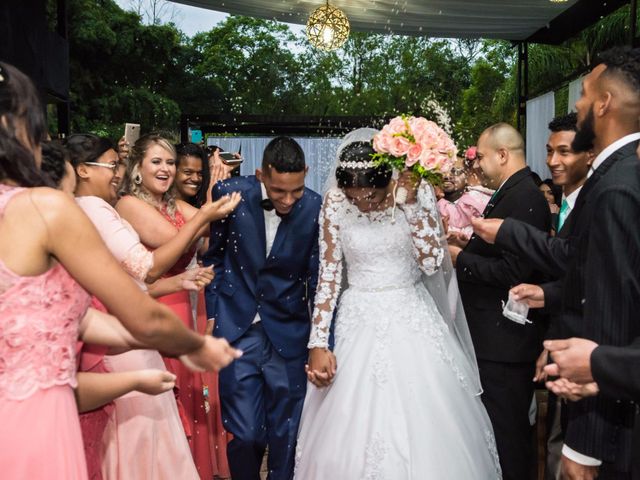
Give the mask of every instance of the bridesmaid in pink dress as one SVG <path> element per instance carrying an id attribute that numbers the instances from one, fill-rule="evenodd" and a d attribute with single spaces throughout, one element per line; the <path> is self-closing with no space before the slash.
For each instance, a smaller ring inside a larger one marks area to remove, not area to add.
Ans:
<path id="1" fill-rule="evenodd" d="M 45 132 L 45 123 L 36 89 L 27 77 L 15 68 L 0 62 L 0 207 L 0 426 L 0 470 L 3 479 L 85 479 L 87 475 L 77 410 L 72 389 L 76 386 L 75 352 L 80 320 L 89 305 L 89 296 L 83 288 L 94 294 L 115 314 L 138 341 L 175 355 L 186 355 L 186 359 L 197 368 L 216 370 L 232 361 L 237 352 L 187 330 L 171 311 L 143 294 L 123 271 L 107 250 L 89 221 L 68 195 L 50 188 L 23 188 L 43 186 L 45 182 L 39 171 L 41 156 L 40 144 Z"/>
<path id="2" fill-rule="evenodd" d="M 127 222 L 122 219 L 109 203 L 114 203 L 121 176 L 118 156 L 109 141 L 94 135 L 80 134 L 70 136 L 66 144 L 77 175 L 76 201 L 94 223 L 110 251 L 142 289 L 146 290 L 145 281 L 153 281 L 170 267 L 191 241 L 191 237 L 212 220 L 226 216 L 240 200 L 219 204 L 208 203 L 192 220 L 191 224 L 179 235 L 153 253 L 149 252 L 140 242 L 137 234 Z M 172 392 L 152 397 L 134 392 L 115 400 L 115 410 L 104 434 L 104 453 L 102 471 L 104 479 L 119 478 L 186 478 L 198 478 Z M 156 351 L 131 351 L 120 355 L 105 357 L 104 362 L 109 370 L 118 372 L 142 368 L 161 368 L 162 359 Z M 209 269 L 196 269 L 192 281 L 201 286 L 205 282 L 199 278 L 210 275 Z M 166 285 L 155 290 L 186 292 L 180 280 L 177 289 Z M 157 283 L 177 283 L 168 278 Z M 183 365 L 176 359 L 171 359 L 175 365 Z M 186 277 L 182 269 L 181 277 Z"/>
<path id="3" fill-rule="evenodd" d="M 127 195 L 121 198 L 115 208 L 139 232 L 142 242 L 151 250 L 160 248 L 183 230 L 189 219 L 198 214 L 199 210 L 181 200 L 177 200 L 173 184 L 176 173 L 176 151 L 171 143 L 158 135 L 147 135 L 139 139 L 131 150 L 128 169 L 123 185 L 123 190 Z M 169 371 L 177 375 L 176 388 L 177 401 L 182 409 L 185 429 L 200 478 L 210 479 L 216 471 L 212 453 L 215 449 L 214 440 L 205 406 L 202 376 L 193 373 L 172 358 L 165 358 L 165 363 Z M 158 298 L 161 302 L 170 307 L 183 321 L 186 327 L 194 328 L 194 322 L 189 293 L 185 290 Z M 181 274 L 190 263 L 197 247 L 195 240 L 167 274 L 174 275 Z M 208 234 L 208 224 L 201 231 L 199 236 Z"/>

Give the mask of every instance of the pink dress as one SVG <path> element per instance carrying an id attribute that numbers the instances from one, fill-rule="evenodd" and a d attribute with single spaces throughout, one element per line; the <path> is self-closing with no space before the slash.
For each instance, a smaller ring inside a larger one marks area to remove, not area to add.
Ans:
<path id="1" fill-rule="evenodd" d="M 172 392 L 152 396 L 137 392 L 132 392 L 114 401 L 115 408 L 103 436 L 103 450 L 102 475 L 105 480 L 150 480 L 197 479 L 198 476 L 178 413 L 176 402 Z M 153 256 L 140 242 L 138 234 L 108 203 L 97 197 L 77 197 L 76 201 L 89 217 L 110 250 L 123 267 L 142 289 L 147 290 L 143 280 L 153 265 Z M 151 350 L 133 350 L 124 354 L 104 357 L 105 366 L 111 371 L 126 371 L 152 368 L 166 370 L 159 352 Z"/>
<path id="2" fill-rule="evenodd" d="M 447 217 L 448 221 L 449 231 L 456 231 L 464 233 L 469 237 L 473 234 L 473 228 L 471 224 L 471 219 L 481 217 L 494 191 L 480 186 L 472 186 L 467 188 L 465 192 L 457 201 L 453 202 L 444 199 L 438 200 L 438 208 L 442 217 Z"/>
<path id="3" fill-rule="evenodd" d="M 59 263 L 38 276 L 20 276 L 11 271 L 0 261 L 0 475 L 4 480 L 43 479 L 87 479 L 87 473 L 77 409 L 73 391 L 76 386 L 76 367 L 75 356 L 79 325 L 90 303 L 90 297 Z M 0 185 L 0 217 L 11 198 L 24 189 Z"/>
<path id="4" fill-rule="evenodd" d="M 220 455 L 226 454 L 226 445 L 221 445 L 220 440 L 226 440 L 226 434 L 223 430 L 219 431 L 221 438 L 216 437 L 211 427 L 222 421 L 216 421 L 214 414 L 219 418 L 220 412 L 213 400 L 217 400 L 217 384 L 207 384 L 208 399 L 205 401 L 204 391 L 205 379 L 210 380 L 210 376 L 192 372 L 176 359 L 165 357 L 164 359 L 168 370 L 177 375 L 176 388 L 176 397 L 183 416 L 183 422 L 197 469 L 202 480 L 210 480 L 214 475 L 221 476 L 230 476 L 226 459 L 219 461 Z M 171 308 L 183 321 L 186 327 L 193 329 L 194 324 L 190 293 L 184 290 L 158 298 L 160 302 Z M 195 254 L 196 247 L 194 246 L 182 256 L 171 269 L 167 272 L 166 276 L 177 275 L 184 272 L 191 262 Z M 172 219 L 167 210 L 160 211 L 170 223 L 179 229 L 185 224 L 185 219 L 179 210 Z"/>

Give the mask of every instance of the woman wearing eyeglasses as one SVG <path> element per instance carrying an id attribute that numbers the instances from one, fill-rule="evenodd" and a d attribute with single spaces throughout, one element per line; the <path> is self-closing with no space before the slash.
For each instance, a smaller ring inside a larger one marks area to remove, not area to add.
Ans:
<path id="1" fill-rule="evenodd" d="M 80 134 L 70 136 L 65 143 L 77 176 L 76 201 L 94 223 L 108 247 L 124 268 L 144 290 L 152 282 L 151 294 L 168 294 L 192 288 L 198 289 L 211 280 L 213 274 L 209 270 L 197 268 L 170 278 L 157 279 L 172 267 L 192 241 L 193 235 L 212 220 L 222 218 L 232 211 L 238 199 L 226 199 L 215 204 L 210 202 L 199 211 L 180 234 L 152 253 L 140 243 L 139 237 L 129 224 L 121 218 L 111 205 L 115 203 L 124 171 L 124 166 L 109 140 L 93 135 Z M 197 473 L 186 441 L 175 399 L 172 392 L 153 397 L 135 392 L 115 400 L 115 410 L 106 431 L 102 433 L 104 456 L 101 469 L 105 478 L 140 478 L 153 472 L 161 478 L 197 478 Z M 164 364 L 158 352 L 138 350 L 104 358 L 107 368 L 112 371 L 127 371 L 148 368 L 163 369 Z M 83 428 L 93 430 L 84 434 L 101 435 L 95 429 L 95 422 L 83 422 Z M 90 413 L 82 418 L 92 418 Z"/>

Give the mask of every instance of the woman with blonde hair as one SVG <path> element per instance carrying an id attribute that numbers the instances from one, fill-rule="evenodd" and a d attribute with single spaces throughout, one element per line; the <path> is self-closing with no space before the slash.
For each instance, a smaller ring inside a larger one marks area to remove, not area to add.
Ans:
<path id="1" fill-rule="evenodd" d="M 140 236 L 141 242 L 150 250 L 159 250 L 181 233 L 190 220 L 199 214 L 199 210 L 186 202 L 177 198 L 174 182 L 176 174 L 176 150 L 171 142 L 156 133 L 142 136 L 131 148 L 129 162 L 122 189 L 123 195 L 115 207 L 122 217 L 130 223 Z M 176 397 L 183 416 L 183 424 L 200 477 L 204 479 L 212 478 L 215 467 L 212 455 L 212 444 L 208 421 L 201 421 L 208 416 L 201 375 L 194 374 L 174 359 L 165 357 L 165 364 L 170 371 L 177 375 L 176 386 Z M 194 321 L 189 293 L 184 290 L 160 297 L 158 300 L 171 308 L 182 320 L 186 327 L 194 328 Z M 177 275 L 185 271 L 195 254 L 198 239 L 209 234 L 209 226 L 205 224 L 193 238 L 180 257 L 166 275 Z M 233 198 L 239 202 L 239 196 L 234 193 Z"/>

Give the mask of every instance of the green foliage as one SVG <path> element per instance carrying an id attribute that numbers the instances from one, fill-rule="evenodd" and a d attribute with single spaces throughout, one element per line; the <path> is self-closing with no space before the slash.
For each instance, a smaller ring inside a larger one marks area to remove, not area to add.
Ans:
<path id="1" fill-rule="evenodd" d="M 113 0 L 69 0 L 72 130 L 104 133 L 116 139 L 121 135 L 125 121 L 140 123 L 143 131 L 160 130 L 177 132 L 180 113 L 291 114 L 330 116 L 354 115 L 393 116 L 401 114 L 426 116 L 434 120 L 434 104 L 451 119 L 452 133 L 460 149 L 475 143 L 482 130 L 492 123 L 503 121 L 515 124 L 517 107 L 516 88 L 516 49 L 508 42 L 492 40 L 441 40 L 418 37 L 390 36 L 353 32 L 342 49 L 332 52 L 323 52 L 311 47 L 304 36 L 294 35 L 288 26 L 272 21 L 231 15 L 207 32 L 188 38 L 172 24 L 145 25 L 136 13 L 123 11 Z M 628 30 L 628 5 L 561 46 L 531 45 L 529 49 L 531 94 L 535 95 L 557 86 L 573 73 L 588 66 L 597 52 L 625 41 Z M 566 110 L 565 90 L 560 90 L 556 107 L 558 111 Z"/>

